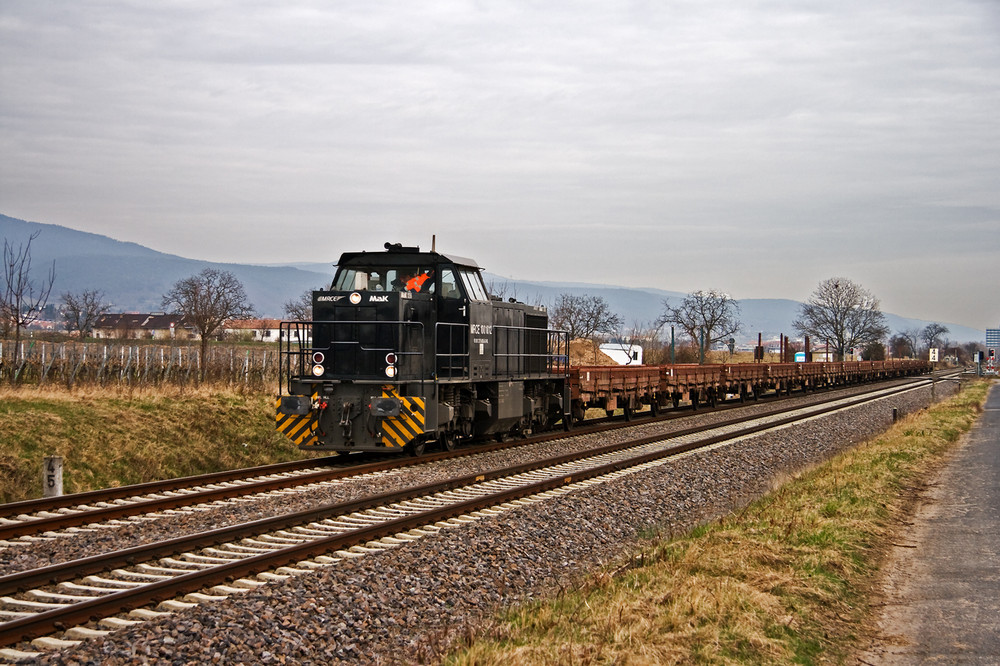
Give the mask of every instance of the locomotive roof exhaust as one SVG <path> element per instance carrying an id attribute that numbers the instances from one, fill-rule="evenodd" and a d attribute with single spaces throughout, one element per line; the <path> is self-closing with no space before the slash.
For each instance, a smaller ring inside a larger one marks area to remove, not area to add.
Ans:
<path id="1" fill-rule="evenodd" d="M 405 247 L 400 243 L 394 243 L 387 242 L 383 245 L 385 249 L 390 252 L 419 252 L 419 246 Z"/>

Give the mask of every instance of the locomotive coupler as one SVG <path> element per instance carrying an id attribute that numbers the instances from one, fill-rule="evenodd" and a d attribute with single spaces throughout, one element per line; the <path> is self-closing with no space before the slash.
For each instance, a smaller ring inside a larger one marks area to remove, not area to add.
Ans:
<path id="1" fill-rule="evenodd" d="M 345 440 L 349 441 L 351 439 L 352 429 L 351 412 L 353 408 L 353 403 L 349 402 L 344 402 L 342 405 L 342 412 L 340 422 L 339 424 L 342 429 Z"/>

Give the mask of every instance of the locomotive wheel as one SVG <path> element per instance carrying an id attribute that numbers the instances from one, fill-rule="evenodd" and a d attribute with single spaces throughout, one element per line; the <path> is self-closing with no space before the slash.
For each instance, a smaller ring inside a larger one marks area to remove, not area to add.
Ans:
<path id="1" fill-rule="evenodd" d="M 423 439 L 418 439 L 412 441 L 405 446 L 405 450 L 411 457 L 419 457 L 424 454 L 426 447 L 426 441 Z"/>
<path id="2" fill-rule="evenodd" d="M 441 447 L 443 451 L 453 451 L 456 447 L 456 442 L 455 438 L 453 434 L 448 433 L 442 435 L 439 441 L 440 441 Z"/>

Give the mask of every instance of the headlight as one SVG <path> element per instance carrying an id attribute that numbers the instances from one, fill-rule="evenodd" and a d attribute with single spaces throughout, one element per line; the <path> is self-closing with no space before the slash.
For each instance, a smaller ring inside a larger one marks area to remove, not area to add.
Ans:
<path id="1" fill-rule="evenodd" d="M 395 365 L 397 361 L 396 353 L 390 352 L 385 356 L 385 362 L 389 365 Z"/>
<path id="2" fill-rule="evenodd" d="M 371 397 L 369 404 L 369 408 L 373 416 L 382 417 L 394 417 L 399 416 L 401 404 L 399 400 L 395 398 L 375 397 Z"/>
<path id="3" fill-rule="evenodd" d="M 317 351 L 312 354 L 312 360 L 314 364 L 322 364 L 325 359 L 324 353 L 320 351 Z"/>
<path id="4" fill-rule="evenodd" d="M 323 375 L 325 371 L 324 365 L 318 364 L 313 366 L 312 370 L 312 374 L 317 377 L 319 377 Z"/>
<path id="5" fill-rule="evenodd" d="M 385 373 L 388 378 L 394 378 L 396 375 L 396 369 L 395 367 L 390 365 L 390 366 L 386 367 L 385 372 Z"/>

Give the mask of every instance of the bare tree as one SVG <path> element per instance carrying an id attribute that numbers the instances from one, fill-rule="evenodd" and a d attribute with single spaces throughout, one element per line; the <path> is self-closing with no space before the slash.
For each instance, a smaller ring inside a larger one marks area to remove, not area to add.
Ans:
<path id="1" fill-rule="evenodd" d="M 942 337 L 949 332 L 949 328 L 940 323 L 934 322 L 926 326 L 920 333 L 920 337 L 924 341 L 926 348 L 938 347 Z"/>
<path id="2" fill-rule="evenodd" d="M 109 311 L 110 306 L 104 302 L 105 294 L 98 290 L 85 290 L 78 294 L 66 292 L 62 294 L 64 309 L 63 315 L 68 332 L 79 331 L 82 338 L 89 335 L 98 319 Z"/>
<path id="3" fill-rule="evenodd" d="M 879 301 L 873 294 L 857 284 L 844 278 L 831 278 L 820 283 L 808 302 L 801 305 L 799 317 L 792 324 L 802 335 L 810 335 L 814 339 L 830 341 L 834 346 L 838 360 L 843 359 L 847 349 L 866 346 L 872 343 L 881 341 L 889 331 L 879 307 Z"/>
<path id="4" fill-rule="evenodd" d="M 495 300 L 505 301 L 509 298 L 517 299 L 517 293 L 516 286 L 507 281 L 503 281 L 498 284 L 493 279 L 486 285 L 487 293 Z"/>
<path id="5" fill-rule="evenodd" d="M 314 290 L 308 289 L 296 300 L 290 300 L 285 302 L 283 306 L 285 317 L 290 320 L 303 321 L 311 321 L 313 318 L 313 306 L 312 302 Z"/>
<path id="6" fill-rule="evenodd" d="M 49 271 L 46 280 L 37 285 L 31 278 L 31 244 L 38 236 L 40 232 L 35 231 L 28 239 L 26 243 L 14 247 L 8 240 L 4 239 L 2 287 L 0 291 L 0 319 L 5 333 L 14 332 L 14 341 L 12 362 L 16 364 L 18 360 L 21 334 L 21 330 L 37 320 L 42 310 L 46 306 L 55 278 L 55 261 Z"/>
<path id="7" fill-rule="evenodd" d="M 578 296 L 563 293 L 558 298 L 550 313 L 550 327 L 568 331 L 571 340 L 580 338 L 594 341 L 598 334 L 613 334 L 621 325 L 621 318 L 611 311 L 610 307 L 603 297 L 582 295 Z"/>
<path id="8" fill-rule="evenodd" d="M 889 353 L 895 358 L 909 357 L 913 358 L 916 354 L 912 343 L 908 337 L 902 333 L 898 333 L 889 339 Z"/>
<path id="9" fill-rule="evenodd" d="M 920 349 L 921 329 L 915 327 L 911 327 L 899 332 L 899 335 L 903 337 L 908 342 L 910 351 L 910 355 L 913 359 L 918 356 Z"/>
<path id="10" fill-rule="evenodd" d="M 876 341 L 866 345 L 862 353 L 862 359 L 868 361 L 882 361 L 886 359 L 886 350 L 885 346 L 882 342 Z"/>
<path id="11" fill-rule="evenodd" d="M 658 321 L 660 325 L 675 324 L 688 336 L 695 345 L 699 344 L 703 334 L 706 349 L 718 342 L 726 342 L 740 330 L 740 310 L 738 302 L 726 293 L 711 289 L 707 291 L 700 290 L 687 295 L 678 306 L 671 306 L 668 301 L 664 301 L 665 311 Z"/>
<path id="12" fill-rule="evenodd" d="M 245 319 L 255 315 L 253 306 L 249 304 L 243 285 L 231 272 L 207 268 L 198 274 L 178 281 L 162 299 L 163 307 L 184 315 L 199 333 L 201 340 L 201 380 L 204 380 L 206 364 L 205 362 L 209 338 L 228 319 Z"/>

